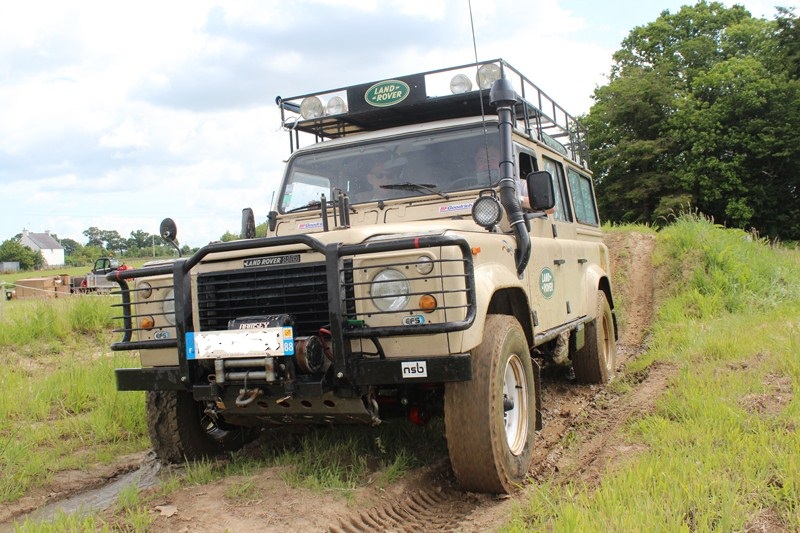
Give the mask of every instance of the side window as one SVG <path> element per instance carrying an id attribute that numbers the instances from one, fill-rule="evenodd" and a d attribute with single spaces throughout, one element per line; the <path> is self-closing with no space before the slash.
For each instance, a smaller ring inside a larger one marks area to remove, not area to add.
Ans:
<path id="1" fill-rule="evenodd" d="M 598 220 L 597 211 L 592 190 L 591 179 L 572 169 L 568 169 L 568 175 L 577 221 L 585 224 L 598 225 Z"/>
<path id="2" fill-rule="evenodd" d="M 535 156 L 530 154 L 526 152 L 520 151 L 519 156 L 519 166 L 520 170 L 519 175 L 519 179 L 524 181 L 527 175 L 534 171 L 538 170 L 538 165 Z"/>
<path id="3" fill-rule="evenodd" d="M 543 156 L 545 170 L 551 174 L 553 181 L 555 200 L 555 204 L 554 219 L 561 221 L 571 221 L 572 219 L 567 201 L 566 190 L 563 167 L 560 163 Z"/>

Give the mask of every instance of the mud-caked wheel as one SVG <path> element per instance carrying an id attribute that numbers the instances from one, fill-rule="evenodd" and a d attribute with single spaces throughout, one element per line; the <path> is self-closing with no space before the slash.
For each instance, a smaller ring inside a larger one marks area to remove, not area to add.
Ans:
<path id="1" fill-rule="evenodd" d="M 585 325 L 585 343 L 583 348 L 574 352 L 571 357 L 576 380 L 583 383 L 595 384 L 608 382 L 614 375 L 616 366 L 616 345 L 612 312 L 605 292 L 598 290 L 596 297 L 595 319 Z"/>
<path id="2" fill-rule="evenodd" d="M 205 403 L 195 401 L 191 393 L 183 391 L 147 391 L 146 396 L 146 409 L 148 429 L 152 444 L 157 457 L 164 463 L 177 463 L 209 457 L 225 452 L 237 450 L 257 436 L 255 429 L 226 425 L 205 412 Z"/>
<path id="3" fill-rule="evenodd" d="M 483 343 L 472 352 L 472 380 L 463 382 L 447 383 L 445 389 L 445 427 L 450 460 L 456 477 L 463 488 L 470 491 L 489 493 L 509 493 L 525 479 L 530 465 L 536 422 L 535 383 L 532 363 L 523 329 L 514 317 L 503 315 L 489 315 L 486 320 Z"/>

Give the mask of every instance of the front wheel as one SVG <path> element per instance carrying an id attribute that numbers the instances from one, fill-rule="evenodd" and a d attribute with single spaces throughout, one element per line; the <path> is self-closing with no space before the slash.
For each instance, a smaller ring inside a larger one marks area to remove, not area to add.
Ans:
<path id="1" fill-rule="evenodd" d="M 579 382 L 600 384 L 608 382 L 613 376 L 616 368 L 616 346 L 612 312 L 608 300 L 604 291 L 598 289 L 596 299 L 595 319 L 586 325 L 585 334 L 585 346 L 572 354 L 572 360 L 575 377 Z"/>
<path id="2" fill-rule="evenodd" d="M 194 400 L 191 393 L 184 391 L 146 391 L 146 411 L 149 433 L 153 447 L 159 460 L 166 463 L 178 463 L 188 460 L 194 460 L 212 456 L 228 451 L 235 451 L 258 435 L 255 429 L 227 425 L 206 413 L 205 404 Z"/>
<path id="3" fill-rule="evenodd" d="M 526 339 L 521 327 L 514 317 L 503 315 L 489 315 L 486 320 L 484 342 L 472 352 L 472 380 L 463 382 L 447 383 L 445 387 L 445 428 L 451 464 L 456 477 L 463 488 L 471 491 L 489 493 L 509 493 L 525 479 L 531 462 L 535 427 L 535 384 L 532 363 Z"/>

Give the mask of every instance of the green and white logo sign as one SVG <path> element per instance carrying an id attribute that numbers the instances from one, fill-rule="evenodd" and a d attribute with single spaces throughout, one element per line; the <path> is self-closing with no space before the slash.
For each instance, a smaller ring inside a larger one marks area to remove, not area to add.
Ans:
<path id="1" fill-rule="evenodd" d="M 553 273 L 551 269 L 546 267 L 541 270 L 539 277 L 539 284 L 540 290 L 545 299 L 549 299 L 553 296 L 555 287 L 555 281 Z"/>
<path id="2" fill-rule="evenodd" d="M 376 107 L 388 107 L 401 102 L 410 94 L 410 86 L 404 82 L 397 80 L 387 80 L 375 84 L 368 88 L 365 93 L 365 101 L 369 104 Z"/>

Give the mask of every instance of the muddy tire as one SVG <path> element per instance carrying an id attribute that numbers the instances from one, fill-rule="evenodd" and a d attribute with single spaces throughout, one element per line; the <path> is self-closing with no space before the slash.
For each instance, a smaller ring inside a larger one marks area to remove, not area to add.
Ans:
<path id="1" fill-rule="evenodd" d="M 504 315 L 489 315 L 486 322 L 483 343 L 472 352 L 472 380 L 445 384 L 445 427 L 450 460 L 456 477 L 463 488 L 470 491 L 488 493 L 510 493 L 523 482 L 530 466 L 536 421 L 535 410 L 535 383 L 532 364 L 525 335 L 516 318 Z"/>
<path id="2" fill-rule="evenodd" d="M 146 396 L 146 405 L 147 423 L 152 444 L 158 459 L 165 463 L 181 463 L 187 460 L 193 460 L 216 455 L 229 451 L 235 451 L 254 438 L 258 434 L 252 429 L 225 425 L 215 420 L 204 412 L 205 404 L 194 400 L 190 392 L 180 391 L 147 391 Z"/>
<path id="3" fill-rule="evenodd" d="M 572 358 L 573 369 L 577 381 L 584 383 L 597 384 L 608 382 L 614 375 L 616 364 L 616 346 L 612 312 L 604 291 L 597 290 L 595 319 L 586 324 L 585 335 L 585 344 L 583 348 L 573 353 Z"/>

